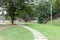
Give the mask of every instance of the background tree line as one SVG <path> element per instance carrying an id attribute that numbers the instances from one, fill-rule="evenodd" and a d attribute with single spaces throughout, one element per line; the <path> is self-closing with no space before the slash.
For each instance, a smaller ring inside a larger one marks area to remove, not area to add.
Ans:
<path id="1" fill-rule="evenodd" d="M 58 0 L 51 0 L 53 1 L 49 0 L 35 0 L 37 1 L 31 0 L 32 1 L 28 0 L 1 0 L 0 3 L 0 6 L 3 6 L 1 5 L 2 3 L 5 8 L 6 8 L 7 14 L 4 16 L 11 20 L 12 24 L 14 24 L 14 20 L 18 18 L 20 18 L 24 20 L 25 20 L 25 22 L 35 19 L 36 16 L 38 18 L 38 22 L 41 23 L 45 23 L 49 21 L 51 16 L 50 11 L 51 5 L 52 3 L 52 14 L 54 15 L 52 15 L 54 19 L 58 17 L 60 17 L 60 1 Z"/>
<path id="2" fill-rule="evenodd" d="M 59 17 L 60 17 L 60 0 L 54 0 L 50 1 L 52 0 L 44 1 L 46 0 L 41 0 L 41 1 L 36 9 L 37 11 L 38 14 L 39 12 L 38 18 L 38 22 L 41 23 L 47 23 L 51 18 L 51 14 L 50 10 L 52 11 L 52 15 L 53 19 L 55 19 Z M 52 5 L 52 10 L 49 8 L 51 8 L 51 3 Z"/>

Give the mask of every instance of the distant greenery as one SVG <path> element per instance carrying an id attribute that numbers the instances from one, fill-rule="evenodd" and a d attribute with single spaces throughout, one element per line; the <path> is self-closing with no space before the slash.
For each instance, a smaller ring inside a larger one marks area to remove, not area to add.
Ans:
<path id="1" fill-rule="evenodd" d="M 38 18 L 38 22 L 41 23 L 46 23 L 50 20 L 51 16 L 50 10 L 51 11 L 53 12 L 52 13 L 53 19 L 60 17 L 60 0 L 47 0 L 49 1 L 43 0 L 36 0 L 40 2 L 38 3 L 33 0 L 32 1 L 26 0 L 3 0 L 5 1 L 1 0 L 4 1 L 2 3 L 2 5 L 3 3 L 5 8 L 6 6 L 7 14 L 4 16 L 11 20 L 11 23 L 14 24 L 14 20 L 18 18 L 20 18 L 24 20 L 26 22 L 31 20 L 35 20 L 33 19 Z M 52 10 L 50 9 L 52 8 Z M 0 3 L 1 4 L 1 1 Z M 51 5 L 52 3 L 52 6 Z"/>
<path id="2" fill-rule="evenodd" d="M 38 6 L 36 9 L 39 14 L 38 17 L 38 22 L 41 23 L 45 23 L 49 20 L 46 18 L 50 16 L 50 9 L 51 11 L 50 7 L 51 8 L 50 4 L 51 5 L 50 1 L 47 2 L 43 0 L 41 0 L 41 4 L 40 2 Z M 46 21 L 46 19 L 47 19 L 47 20 Z"/>
<path id="3" fill-rule="evenodd" d="M 8 14 L 7 12 L 7 16 L 10 16 L 7 18 L 10 18 L 12 24 L 14 24 L 14 20 L 17 18 L 21 18 L 25 20 L 26 22 L 28 17 L 29 19 L 33 13 L 31 12 L 33 11 L 29 5 L 27 4 L 29 3 L 25 3 L 25 0 L 16 0 L 18 1 L 14 0 L 9 0 L 7 1 L 6 2 L 6 7 Z M 22 12 L 22 17 L 21 15 Z M 23 15 L 23 13 L 24 13 L 24 14 Z"/>
<path id="4" fill-rule="evenodd" d="M 26 28 L 20 27 L 14 27 L 10 28 L 7 28 L 3 30 L 0 30 L 0 40 L 34 40 L 32 33 L 25 29 Z"/>
<path id="5" fill-rule="evenodd" d="M 53 19 L 60 17 L 60 1 L 58 0 L 51 0 L 53 1 L 50 0 L 46 2 L 47 1 L 42 0 L 41 1 L 38 6 L 37 5 L 36 11 L 38 15 L 38 22 L 41 23 L 46 23 L 50 20 L 51 16 L 51 12 L 50 11 L 52 11 L 52 13 Z M 52 10 L 51 10 L 51 6 L 52 8 Z M 52 6 L 51 5 L 52 3 Z"/>
<path id="6" fill-rule="evenodd" d="M 7 12 L 8 13 L 4 16 L 8 18 L 6 19 L 10 19 L 12 24 L 14 24 L 14 20 L 18 18 L 21 18 L 25 20 L 23 21 L 28 21 L 34 18 L 35 16 L 33 8 L 34 10 L 34 4 L 32 2 L 34 1 L 24 0 L 3 0 L 5 1 L 1 0 L 2 2 L 3 3 L 0 2 L 2 6 L 3 4 L 3 7 L 5 7 Z M 31 3 L 32 3 L 32 4 L 31 5 Z M 22 14 L 21 15 L 21 13 L 22 13 Z"/>

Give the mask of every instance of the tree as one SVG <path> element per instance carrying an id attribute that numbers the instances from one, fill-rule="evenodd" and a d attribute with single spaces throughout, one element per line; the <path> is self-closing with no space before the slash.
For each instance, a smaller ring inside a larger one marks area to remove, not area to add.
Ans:
<path id="1" fill-rule="evenodd" d="M 17 13 L 15 13 L 17 9 L 15 4 L 13 4 L 15 3 L 10 0 L 9 3 L 8 14 L 11 18 L 12 25 L 13 24 L 15 23 L 13 23 L 15 19 Z"/>
<path id="2" fill-rule="evenodd" d="M 53 9 L 55 9 L 57 13 L 60 13 L 60 0 L 56 0 L 53 5 Z"/>
<path id="3" fill-rule="evenodd" d="M 49 21 L 51 17 L 50 18 L 51 14 L 50 16 L 50 9 L 51 11 L 50 7 L 52 3 L 52 16 L 54 20 L 55 18 L 59 17 L 60 13 L 60 0 L 52 0 L 52 2 L 49 0 L 48 1 L 47 3 L 45 0 L 42 0 L 36 9 L 37 9 L 38 17 L 38 22 L 41 23 L 45 23 Z"/>
<path id="4" fill-rule="evenodd" d="M 55 18 L 60 17 L 60 0 L 55 0 L 53 4 L 52 3 L 53 7 L 53 17 Z"/>
<path id="5" fill-rule="evenodd" d="M 49 20 L 46 18 L 50 16 L 50 2 L 48 0 L 48 2 L 44 0 L 41 1 L 43 2 L 40 2 L 40 3 L 36 9 L 37 9 L 38 17 L 38 22 L 41 23 L 45 23 Z"/>
<path id="6" fill-rule="evenodd" d="M 6 4 L 7 11 L 8 13 L 7 13 L 7 16 L 9 16 L 10 19 L 11 19 L 12 24 L 15 24 L 13 23 L 15 19 L 16 19 L 17 17 L 21 17 L 21 15 L 20 15 L 22 13 L 23 16 L 22 17 L 25 21 L 28 20 L 28 18 L 32 18 L 33 10 L 32 10 L 32 7 L 30 6 L 30 4 L 27 3 L 25 3 L 25 0 L 7 0 L 7 4 Z M 23 14 L 23 13 L 25 13 Z M 27 17 L 29 17 L 27 18 Z M 24 18 L 23 17 L 24 17 Z"/>

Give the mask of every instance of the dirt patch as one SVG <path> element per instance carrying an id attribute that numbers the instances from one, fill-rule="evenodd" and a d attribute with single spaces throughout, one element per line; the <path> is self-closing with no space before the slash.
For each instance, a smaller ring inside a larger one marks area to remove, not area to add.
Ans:
<path id="1" fill-rule="evenodd" d="M 0 31 L 6 29 L 13 27 L 17 27 L 19 25 L 0 25 Z"/>

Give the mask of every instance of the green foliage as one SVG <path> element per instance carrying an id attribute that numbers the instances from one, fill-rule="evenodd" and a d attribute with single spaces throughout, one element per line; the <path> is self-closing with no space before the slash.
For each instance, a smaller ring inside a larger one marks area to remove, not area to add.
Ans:
<path id="1" fill-rule="evenodd" d="M 55 13 L 60 13 L 60 0 L 56 0 L 53 5 L 53 9 L 55 9 Z"/>
<path id="2" fill-rule="evenodd" d="M 44 23 L 48 20 L 44 20 L 50 15 L 50 3 L 48 2 L 43 3 L 45 4 L 40 4 L 37 8 L 37 12 L 39 13 L 38 18 L 38 22 L 40 23 Z"/>
<path id="3" fill-rule="evenodd" d="M 8 4 L 7 8 L 8 14 L 7 14 L 11 19 L 12 24 L 15 24 L 13 23 L 15 19 L 15 18 L 17 15 L 18 14 L 14 12 L 17 12 L 17 8 L 15 3 L 11 0 L 7 2 L 9 3 Z"/>
<path id="4" fill-rule="evenodd" d="M 57 18 L 60 17 L 60 0 L 55 0 L 53 4 L 52 3 L 53 7 L 53 11 L 52 9 L 53 17 L 53 18 Z"/>
<path id="5" fill-rule="evenodd" d="M 25 20 L 23 21 L 27 21 L 30 20 L 30 17 L 28 13 L 24 11 L 25 12 L 19 11 L 20 15 L 18 16 L 23 19 Z"/>
<path id="6" fill-rule="evenodd" d="M 7 16 L 9 16 L 12 21 L 12 25 L 13 23 L 13 21 L 18 17 L 19 17 L 25 20 L 25 21 L 29 19 L 30 18 L 34 17 L 33 14 L 34 16 L 33 10 L 31 9 L 33 9 L 31 4 L 25 3 L 25 0 L 16 0 L 18 1 L 14 0 L 16 1 L 12 0 L 8 0 L 7 2 L 6 9 L 7 7 L 7 12 L 8 12 Z M 30 5 L 31 5 L 31 6 L 30 7 Z M 20 14 L 20 12 L 21 12 L 21 13 Z M 22 14 L 22 15 L 21 16 L 21 14 Z"/>
<path id="7" fill-rule="evenodd" d="M 39 21 L 39 23 L 46 23 L 49 19 L 48 18 L 50 18 L 51 15 L 50 15 L 50 11 L 51 9 L 50 8 L 51 8 L 51 4 L 52 4 L 52 7 L 53 9 L 52 8 L 53 18 L 56 15 L 60 13 L 60 1 L 59 0 L 48 0 L 47 2 L 46 0 L 40 0 L 40 3 L 38 5 L 34 5 L 34 3 L 33 2 L 34 0 L 32 0 L 31 2 L 29 0 L 8 0 L 6 1 L 6 5 L 5 5 L 7 9 L 8 12 L 8 14 L 6 14 L 10 20 L 11 19 L 13 22 L 16 18 L 21 18 L 24 19 L 25 21 L 28 21 L 34 19 L 35 17 L 38 17 L 38 21 Z M 52 2 L 51 1 L 52 1 Z M 32 2 L 32 3 L 31 3 Z"/>
<path id="8" fill-rule="evenodd" d="M 52 3 L 51 1 L 51 0 L 50 0 L 47 2 L 46 2 L 43 0 L 42 1 L 42 3 L 41 1 L 37 8 L 38 18 L 38 22 L 41 23 L 48 22 L 46 21 L 51 20 L 49 19 L 51 15 L 50 16 L 50 11 L 51 9 L 52 13 L 53 18 L 57 18 L 57 15 L 59 18 L 60 10 L 60 1 L 58 0 L 52 0 Z M 52 5 L 52 11 L 51 8 L 51 3 Z"/>

